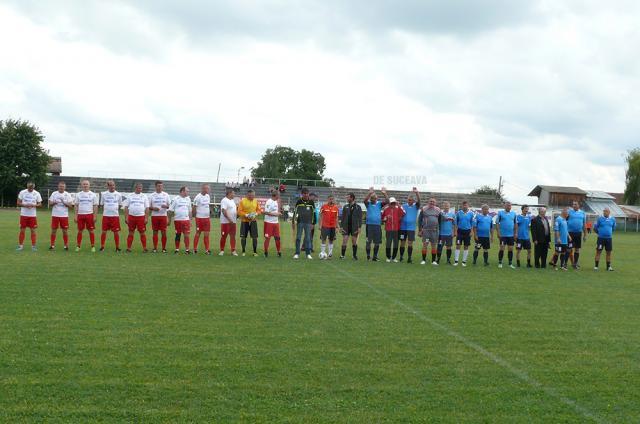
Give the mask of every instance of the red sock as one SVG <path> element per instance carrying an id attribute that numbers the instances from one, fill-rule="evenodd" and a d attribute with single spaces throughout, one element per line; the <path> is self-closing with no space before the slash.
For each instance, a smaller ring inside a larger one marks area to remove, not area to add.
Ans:
<path id="1" fill-rule="evenodd" d="M 114 239 L 116 247 L 116 249 L 120 249 L 120 241 L 119 232 L 114 232 Z"/>
<path id="2" fill-rule="evenodd" d="M 204 242 L 205 250 L 208 251 L 210 250 L 210 237 L 207 233 L 204 237 Z"/>
<path id="3" fill-rule="evenodd" d="M 106 243 L 107 234 L 106 232 L 102 232 L 101 235 L 101 248 L 104 248 Z"/>
<path id="4" fill-rule="evenodd" d="M 56 237 L 56 233 L 52 233 L 54 234 L 51 234 L 50 239 L 50 246 L 54 246 L 55 245 Z"/>
<path id="5" fill-rule="evenodd" d="M 19 245 L 23 245 L 25 237 L 25 233 L 21 231 L 19 234 Z"/>
<path id="6" fill-rule="evenodd" d="M 184 241 L 186 250 L 189 250 L 190 243 L 189 236 L 185 235 L 184 236 Z"/>
<path id="7" fill-rule="evenodd" d="M 281 242 L 278 238 L 277 240 L 276 238 L 275 243 L 277 251 L 278 252 L 282 251 L 281 250 Z"/>
<path id="8" fill-rule="evenodd" d="M 152 237 L 153 245 L 153 249 L 156 250 L 157 250 L 158 244 L 158 235 L 157 233 L 153 233 Z"/>
<path id="9" fill-rule="evenodd" d="M 146 234 L 142 233 L 140 233 L 140 238 L 142 245 L 142 246 L 145 251 L 147 247 L 147 243 Z"/>
<path id="10" fill-rule="evenodd" d="M 265 238 L 264 240 L 263 249 L 264 247 L 264 252 L 267 253 L 268 253 L 269 242 L 269 238 Z"/>
<path id="11" fill-rule="evenodd" d="M 133 234 L 129 234 L 127 238 L 127 249 L 131 249 L 134 237 Z"/>
<path id="12" fill-rule="evenodd" d="M 196 233 L 195 237 L 194 235 L 194 240 L 193 244 L 194 250 L 197 250 L 199 241 L 199 233 Z"/>
<path id="13" fill-rule="evenodd" d="M 226 242 L 226 239 L 227 235 L 225 234 L 221 236 L 220 241 L 220 251 L 224 251 Z"/>
<path id="14" fill-rule="evenodd" d="M 63 238 L 64 246 L 68 246 L 68 235 L 67 233 L 63 233 Z"/>
<path id="15" fill-rule="evenodd" d="M 79 247 L 81 246 L 83 235 L 82 237 L 82 232 L 78 232 L 77 237 L 77 246 Z"/>
<path id="16" fill-rule="evenodd" d="M 161 237 L 162 247 L 163 250 L 166 250 L 167 238 L 166 232 L 163 232 Z"/>
<path id="17" fill-rule="evenodd" d="M 30 235 L 31 236 L 31 240 L 32 246 L 35 246 L 36 244 L 36 233 L 35 233 L 32 231 Z"/>
<path id="18" fill-rule="evenodd" d="M 89 233 L 91 246 L 94 247 L 95 245 L 95 234 L 92 232 Z"/>

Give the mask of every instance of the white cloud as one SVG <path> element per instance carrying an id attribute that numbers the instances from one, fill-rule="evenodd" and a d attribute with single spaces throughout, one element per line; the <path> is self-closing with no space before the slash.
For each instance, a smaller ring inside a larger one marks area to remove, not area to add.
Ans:
<path id="1" fill-rule="evenodd" d="M 484 8 L 472 26 L 457 20 L 455 11 L 475 2 L 409 2 L 401 12 L 383 2 L 363 16 L 343 4 L 308 1 L 307 8 L 277 1 L 257 5 L 240 2 L 212 4 L 185 2 L 178 17 L 160 3 L 62 2 L 23 2 L 0 6 L 0 43 L 5 59 L 0 64 L 0 117 L 27 118 L 42 127 L 52 153 L 62 155 L 65 173 L 84 174 L 105 170 L 117 173 L 134 169 L 149 176 L 179 174 L 214 178 L 218 162 L 223 162 L 222 180 L 234 178 L 239 166 L 253 166 L 265 149 L 277 144 L 320 151 L 327 159 L 327 175 L 342 185 L 370 186 L 375 175 L 428 176 L 429 189 L 464 191 L 505 178 L 507 195 L 520 201 L 536 183 L 562 184 L 621 191 L 624 179 L 623 152 L 637 143 L 639 103 L 633 98 L 640 88 L 638 52 L 640 33 L 634 21 L 639 7 L 634 3 L 620 3 L 614 8 L 593 3 L 580 7 L 545 1 L 509 8 Z"/>

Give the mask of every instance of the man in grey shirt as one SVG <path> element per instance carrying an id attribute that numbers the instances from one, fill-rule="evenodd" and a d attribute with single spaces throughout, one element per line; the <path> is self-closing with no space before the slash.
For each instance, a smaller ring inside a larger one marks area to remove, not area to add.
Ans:
<path id="1" fill-rule="evenodd" d="M 426 256 L 429 243 L 431 244 L 432 265 L 439 265 L 436 259 L 437 255 L 437 248 L 439 236 L 439 229 L 441 217 L 441 210 L 436 205 L 436 201 L 434 198 L 430 198 L 427 205 L 422 208 L 419 220 L 420 230 L 420 234 L 423 240 L 422 257 L 421 265 L 426 264 Z"/>

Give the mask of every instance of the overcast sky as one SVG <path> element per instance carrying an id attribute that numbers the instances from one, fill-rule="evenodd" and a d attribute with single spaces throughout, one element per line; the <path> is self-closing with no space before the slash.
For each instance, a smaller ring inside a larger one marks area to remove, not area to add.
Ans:
<path id="1" fill-rule="evenodd" d="M 42 129 L 51 154 L 63 156 L 63 171 L 68 175 L 97 175 L 106 171 L 124 176 L 190 175 L 215 179 L 218 163 L 222 163 L 221 181 L 235 178 L 239 167 L 252 167 L 266 148 L 279 144 L 318 151 L 327 158 L 327 175 L 342 185 L 370 186 L 377 176 L 412 176 L 429 179 L 424 189 L 469 191 L 483 184 L 497 185 L 500 174 L 506 179 L 506 196 L 520 202 L 535 184 L 576 185 L 585 189 L 624 190 L 624 152 L 638 144 L 640 108 L 640 1 L 386 0 L 249 1 L 245 0 L 35 1 L 1 1 L 0 6 L 0 118 L 27 118 Z"/>

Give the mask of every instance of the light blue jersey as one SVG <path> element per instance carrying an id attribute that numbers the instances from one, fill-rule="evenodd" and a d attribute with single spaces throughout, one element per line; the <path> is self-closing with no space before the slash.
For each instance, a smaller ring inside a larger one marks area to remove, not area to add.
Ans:
<path id="1" fill-rule="evenodd" d="M 402 207 L 405 212 L 404 218 L 402 218 L 400 230 L 415 231 L 417 218 L 418 217 L 419 203 L 414 203 L 412 206 L 407 203 L 403 203 Z"/>
<path id="2" fill-rule="evenodd" d="M 616 226 L 616 222 L 614 217 L 608 216 L 610 217 L 599 216 L 595 224 L 594 230 L 597 234 L 598 238 L 611 239 Z"/>
<path id="3" fill-rule="evenodd" d="M 518 215 L 516 221 L 518 226 L 517 235 L 518 240 L 530 240 L 530 231 L 531 215 Z"/>
<path id="4" fill-rule="evenodd" d="M 555 217 L 554 230 L 555 232 L 559 233 L 559 237 L 560 238 L 556 237 L 556 244 L 560 244 L 564 245 L 568 244 L 568 239 L 569 233 L 567 220 L 561 216 Z"/>
<path id="5" fill-rule="evenodd" d="M 476 228 L 477 236 L 480 237 L 490 237 L 492 226 L 493 228 L 493 219 L 489 214 L 485 215 L 481 214 L 477 214 L 474 219 L 473 224 L 474 228 Z"/>
<path id="6" fill-rule="evenodd" d="M 568 225 L 568 231 L 571 233 L 575 233 L 582 232 L 585 224 L 586 224 L 586 216 L 585 212 L 581 210 L 575 211 L 574 209 L 570 209 L 567 221 Z"/>
<path id="7" fill-rule="evenodd" d="M 516 213 L 512 210 L 508 212 L 503 210 L 498 212 L 496 222 L 499 228 L 500 233 L 500 237 L 514 237 L 514 230 L 516 215 Z"/>
<path id="8" fill-rule="evenodd" d="M 474 214 L 470 209 L 465 213 L 462 209 L 457 211 L 456 216 L 456 225 L 459 230 L 471 230 Z"/>
<path id="9" fill-rule="evenodd" d="M 378 200 L 376 202 L 366 201 L 365 204 L 367 212 L 366 224 L 378 225 L 382 224 L 381 223 L 382 201 Z"/>
<path id="10" fill-rule="evenodd" d="M 451 211 L 447 212 L 442 212 L 441 215 L 440 232 L 440 236 L 453 236 L 453 230 L 454 224 L 456 217 L 455 213 Z"/>

